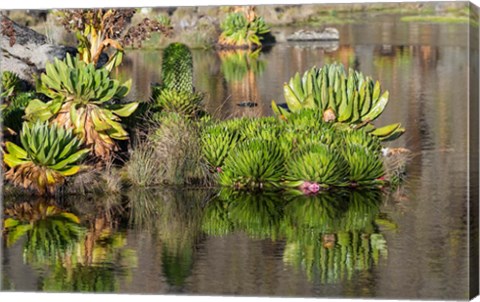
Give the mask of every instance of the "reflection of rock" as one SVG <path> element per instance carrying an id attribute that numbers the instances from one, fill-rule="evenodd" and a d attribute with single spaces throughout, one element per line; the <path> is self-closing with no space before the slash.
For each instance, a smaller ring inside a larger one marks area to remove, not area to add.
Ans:
<path id="1" fill-rule="evenodd" d="M 300 30 L 291 35 L 287 37 L 287 41 L 335 41 L 339 40 L 339 33 L 337 29 L 333 28 L 325 28 L 323 32 L 319 32 L 306 30 Z"/>
<path id="2" fill-rule="evenodd" d="M 339 46 L 339 42 L 337 41 L 296 41 L 291 43 L 295 48 L 304 49 L 322 49 L 326 52 L 332 52 L 338 50 Z"/>
<path id="3" fill-rule="evenodd" d="M 0 45 L 1 55 L 0 60 L 2 70 L 8 70 L 17 73 L 20 78 L 29 82 L 33 82 L 33 76 L 42 72 L 47 62 L 57 58 L 63 59 L 67 53 L 75 54 L 77 49 L 58 45 L 49 44 L 46 36 L 38 33 L 26 27 L 21 26 L 2 15 L 2 34 L 0 34 Z"/>

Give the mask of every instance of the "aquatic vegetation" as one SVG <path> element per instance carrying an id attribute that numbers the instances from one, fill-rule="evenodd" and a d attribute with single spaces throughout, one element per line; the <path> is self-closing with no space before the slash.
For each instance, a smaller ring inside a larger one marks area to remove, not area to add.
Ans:
<path id="1" fill-rule="evenodd" d="M 372 123 L 384 110 L 388 102 L 389 91 L 381 92 L 381 86 L 378 81 L 374 82 L 371 78 L 358 71 L 351 69 L 346 74 L 343 65 L 334 63 L 320 68 L 314 67 L 306 71 L 301 77 L 298 72 L 289 82 L 284 84 L 284 95 L 288 110 L 278 106 L 272 100 L 272 108 L 275 114 L 284 119 L 288 119 L 289 115 L 294 114 L 304 109 L 313 109 L 320 112 L 325 122 L 345 123 L 354 129 L 363 128 L 377 136 L 383 141 L 395 140 L 406 130 L 398 124 L 388 125 L 377 129 Z"/>
<path id="2" fill-rule="evenodd" d="M 315 193 L 330 186 L 343 186 L 346 182 L 346 176 L 348 172 L 348 168 L 347 164 L 340 153 L 326 145 L 317 143 L 303 148 L 296 152 L 287 163 L 285 178 L 288 186 L 300 188 L 305 194 L 311 193 Z"/>
<path id="3" fill-rule="evenodd" d="M 5 144 L 6 152 L 3 159 L 6 165 L 11 168 L 5 173 L 5 178 L 18 186 L 36 189 L 40 194 L 53 193 L 56 187 L 64 182 L 66 177 L 71 176 L 79 172 L 81 167 L 77 164 L 86 156 L 89 151 L 88 149 L 81 149 L 81 141 L 75 136 L 71 130 L 67 130 L 59 126 L 40 122 L 34 124 L 24 123 L 20 137 L 22 147 L 18 146 L 10 141 Z"/>
<path id="4" fill-rule="evenodd" d="M 128 140 L 128 134 L 121 124 L 121 119 L 130 116 L 138 106 L 137 102 L 125 103 L 118 102 L 129 93 L 132 80 L 122 83 L 110 78 L 107 69 L 95 69 L 94 64 L 86 64 L 77 58 L 73 58 L 67 54 L 66 60 L 62 61 L 56 59 L 54 63 L 47 63 L 46 72 L 42 74 L 37 85 L 37 92 L 44 94 L 52 100 L 46 102 L 36 99 L 31 101 L 25 110 L 27 119 L 33 121 L 38 120 L 55 122 L 65 127 L 73 129 L 75 133 L 95 155 L 107 160 L 118 147 L 114 140 Z"/>
<path id="5" fill-rule="evenodd" d="M 235 146 L 232 150 L 230 155 L 226 159 L 222 171 L 219 176 L 219 184 L 226 186 L 232 186 L 240 189 L 243 188 L 252 189 L 275 188 L 280 186 L 280 183 L 285 170 L 284 162 L 285 160 L 283 151 L 277 142 L 260 139 L 253 139 L 241 143 Z"/>
<path id="6" fill-rule="evenodd" d="M 148 187 L 157 184 L 158 179 L 157 175 L 159 167 L 159 164 L 156 158 L 155 153 L 154 144 L 147 139 L 136 142 L 131 151 L 131 155 L 128 162 L 125 165 L 125 170 L 127 174 L 128 180 L 134 185 L 140 187 Z"/>
<path id="7" fill-rule="evenodd" d="M 232 12 L 234 13 L 229 13 L 220 25 L 222 32 L 218 40 L 219 45 L 224 48 L 256 48 L 261 47 L 262 43 L 261 42 L 264 38 L 265 34 L 269 33 L 270 31 L 263 18 L 256 15 L 252 12 L 248 16 L 244 13 L 240 12 Z"/>

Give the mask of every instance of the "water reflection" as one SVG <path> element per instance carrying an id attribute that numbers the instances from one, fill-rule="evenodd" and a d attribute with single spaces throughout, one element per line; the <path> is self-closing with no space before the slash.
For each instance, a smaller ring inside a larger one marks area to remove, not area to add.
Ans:
<path id="1" fill-rule="evenodd" d="M 112 216 L 108 215 L 108 211 L 91 212 L 87 215 L 80 215 L 74 212 L 76 206 L 61 207 L 52 200 L 40 200 L 33 202 L 15 203 L 4 210 L 7 218 L 4 223 L 6 246 L 10 248 L 22 242 L 24 259 L 24 263 L 32 267 L 38 274 L 37 287 L 44 291 L 114 292 L 120 290 L 117 273 L 127 277 L 131 274 L 131 269 L 136 267 L 137 256 L 134 250 L 126 248 L 126 240 L 125 233 L 114 231 L 110 226 Z M 75 202 L 77 206 L 81 205 L 85 200 Z"/>
<path id="2" fill-rule="evenodd" d="M 361 191 L 329 193 L 312 196 L 298 196 L 284 197 L 266 194 L 257 195 L 223 190 L 207 206 L 202 224 L 204 230 L 207 234 L 216 236 L 241 231 L 245 233 L 251 238 L 261 239 L 268 238 L 274 241 L 285 240 L 283 259 L 284 263 L 304 272 L 310 281 L 324 283 L 336 283 L 345 278 L 351 279 L 354 271 L 368 271 L 373 264 L 378 264 L 380 257 L 386 258 L 387 252 L 386 242 L 374 221 L 379 217 L 379 206 L 383 194 L 379 191 Z"/>

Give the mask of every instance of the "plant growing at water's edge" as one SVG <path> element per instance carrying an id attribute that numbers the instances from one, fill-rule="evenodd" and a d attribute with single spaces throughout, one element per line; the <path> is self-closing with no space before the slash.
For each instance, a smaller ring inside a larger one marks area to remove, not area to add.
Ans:
<path id="1" fill-rule="evenodd" d="M 200 111 L 203 98 L 203 94 L 195 91 L 193 80 L 193 60 L 191 52 L 187 46 L 181 43 L 172 43 L 164 50 L 162 66 L 162 81 L 161 85 L 156 85 L 152 87 L 153 110 L 160 111 L 174 112 L 192 117 Z"/>
<path id="2" fill-rule="evenodd" d="M 263 18 L 256 15 L 253 8 L 249 8 L 247 12 L 241 12 L 241 11 L 230 13 L 226 16 L 225 20 L 220 25 L 222 32 L 217 42 L 220 48 L 249 48 L 251 49 L 261 47 L 262 43 L 261 42 L 266 34 L 270 32 L 269 28 L 266 24 Z"/>
<path id="3" fill-rule="evenodd" d="M 35 189 L 41 194 L 47 193 L 52 194 L 57 186 L 63 183 L 66 177 L 71 176 L 78 173 L 81 167 L 78 164 L 86 155 L 90 151 L 87 149 L 81 149 L 81 142 L 72 132 L 56 125 L 49 125 L 45 123 L 38 122 L 34 124 L 24 123 L 22 131 L 20 135 L 21 147 L 11 142 L 6 142 L 5 147 L 6 151 L 3 157 L 5 163 L 10 169 L 5 173 L 5 178 L 18 186 Z"/>
<path id="4" fill-rule="evenodd" d="M 119 101 L 128 94 L 131 84 L 131 80 L 124 83 L 111 79 L 106 69 L 95 69 L 94 64 L 87 64 L 77 58 L 72 58 L 68 53 L 64 62 L 56 59 L 54 63 L 47 63 L 46 72 L 42 74 L 37 84 L 37 92 L 44 94 L 52 100 L 45 103 L 37 99 L 31 101 L 25 110 L 27 119 L 33 121 L 37 120 L 55 122 L 65 127 L 73 129 L 75 133 L 95 155 L 105 159 L 109 158 L 117 148 L 115 140 L 128 140 L 128 134 L 120 123 L 122 117 L 127 117 L 135 111 L 139 103 L 134 102 L 123 104 Z"/>
<path id="5" fill-rule="evenodd" d="M 379 81 L 375 82 L 369 77 L 360 72 L 350 69 L 347 75 L 342 64 L 325 65 L 321 68 L 314 67 L 306 71 L 302 77 L 298 72 L 289 82 L 284 84 L 284 95 L 288 110 L 280 107 L 272 100 L 272 109 L 277 116 L 287 120 L 291 114 L 295 114 L 304 109 L 312 109 L 321 113 L 325 122 L 345 123 L 354 129 L 362 128 L 384 141 L 396 139 L 404 133 L 405 129 L 398 123 L 376 128 L 372 123 L 384 110 L 388 102 L 388 91 L 381 93 L 381 87 Z"/>

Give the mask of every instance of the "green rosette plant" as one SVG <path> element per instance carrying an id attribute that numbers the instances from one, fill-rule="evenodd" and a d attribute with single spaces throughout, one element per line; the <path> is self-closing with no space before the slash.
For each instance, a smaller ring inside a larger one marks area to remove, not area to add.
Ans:
<path id="1" fill-rule="evenodd" d="M 3 71 L 1 77 L 0 97 L 5 101 L 7 100 L 8 101 L 10 97 L 14 95 L 19 89 L 21 84 L 21 82 L 18 76 L 18 75 L 13 72 L 9 71 Z"/>
<path id="2" fill-rule="evenodd" d="M 349 168 L 347 177 L 351 186 L 369 186 L 382 185 L 386 182 L 383 179 L 385 172 L 383 163 L 380 152 L 376 152 L 357 144 L 347 144 L 342 152 Z"/>
<path id="3" fill-rule="evenodd" d="M 6 151 L 3 157 L 4 162 L 10 169 L 5 173 L 5 178 L 14 184 L 26 188 L 36 189 L 40 194 L 53 193 L 56 187 L 64 182 L 66 177 L 74 175 L 79 172 L 81 167 L 78 163 L 86 156 L 89 151 L 88 149 L 81 149 L 82 142 L 73 134 L 71 130 L 67 130 L 62 127 L 55 125 L 50 125 L 47 123 L 38 122 L 34 124 L 24 123 L 20 137 L 21 147 L 11 142 L 6 142 L 5 147 Z"/>
<path id="4" fill-rule="evenodd" d="M 223 164 L 225 159 L 240 140 L 240 135 L 238 131 L 228 129 L 228 127 L 224 126 L 224 123 L 221 124 L 210 126 L 205 129 L 202 133 L 201 138 L 203 155 L 206 160 L 211 167 L 212 168 L 217 170 L 217 172 L 221 172 Z"/>
<path id="5" fill-rule="evenodd" d="M 371 123 L 379 117 L 386 107 L 389 96 L 388 90 L 382 93 L 380 83 L 358 71 L 351 69 L 346 73 L 343 65 L 334 63 L 330 65 L 325 65 L 321 68 L 314 67 L 306 71 L 302 77 L 298 72 L 289 82 L 284 84 L 284 97 L 289 110 L 280 107 L 272 100 L 272 109 L 277 116 L 283 119 L 288 119 L 290 115 L 305 109 L 312 109 L 317 111 L 322 115 L 322 119 L 326 122 L 344 123 L 355 129 L 362 128 L 384 141 L 394 140 L 403 134 L 405 130 L 397 123 L 377 128 Z"/>
<path id="6" fill-rule="evenodd" d="M 37 84 L 37 92 L 44 94 L 52 100 L 46 102 L 36 99 L 31 101 L 25 111 L 27 119 L 31 121 L 37 120 L 55 122 L 67 128 L 73 129 L 75 133 L 92 151 L 97 156 L 105 159 L 111 157 L 113 151 L 117 149 L 116 140 L 125 140 L 129 137 L 127 132 L 121 124 L 121 119 L 130 116 L 138 106 L 137 102 L 123 104 L 118 102 L 130 92 L 131 80 L 122 83 L 109 77 L 109 72 L 105 69 L 95 69 L 94 64 L 87 64 L 77 58 L 72 58 L 68 53 L 66 58 L 63 62 L 55 58 L 55 62 L 46 64 L 46 72 L 42 74 Z"/>
<path id="7" fill-rule="evenodd" d="M 223 171 L 219 174 L 219 182 L 221 185 L 234 187 L 240 189 L 250 189 L 255 190 L 264 188 L 271 189 L 280 187 L 282 177 L 285 173 L 285 169 L 284 165 L 285 159 L 284 153 L 279 144 L 274 141 L 270 141 L 259 139 L 252 139 L 239 144 L 233 149 L 225 160 Z"/>
<path id="8" fill-rule="evenodd" d="M 348 166 L 341 154 L 337 150 L 333 149 L 326 145 L 317 143 L 317 144 L 308 145 L 294 154 L 287 164 L 285 179 L 285 184 L 290 187 L 298 188 L 306 194 L 312 193 L 316 193 L 320 190 L 333 186 L 344 186 L 346 182 L 346 178 L 348 171 Z"/>
<path id="9" fill-rule="evenodd" d="M 244 13 L 235 12 L 227 15 L 225 19 L 220 25 L 222 32 L 218 40 L 218 44 L 227 48 L 252 48 L 250 49 L 261 47 L 261 41 L 270 30 L 262 17 L 254 16 L 250 18 L 247 18 Z"/>

